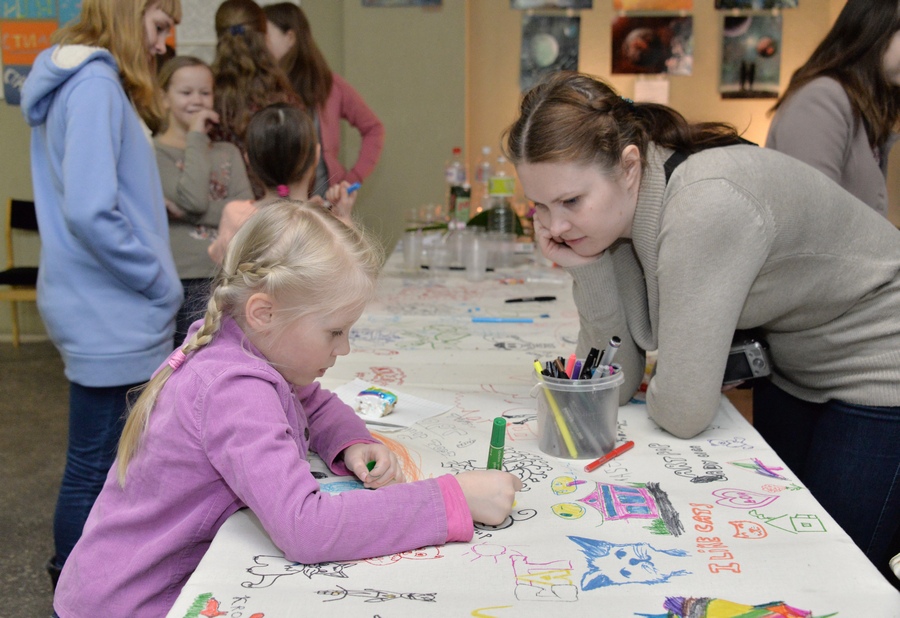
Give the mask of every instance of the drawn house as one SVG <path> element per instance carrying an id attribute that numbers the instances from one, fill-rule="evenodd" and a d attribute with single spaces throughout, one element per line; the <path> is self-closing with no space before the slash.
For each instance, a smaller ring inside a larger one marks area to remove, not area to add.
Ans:
<path id="1" fill-rule="evenodd" d="M 598 510 L 603 515 L 604 520 L 635 519 L 654 519 L 660 516 L 657 507 L 656 502 L 647 489 L 643 487 L 635 487 L 598 482 L 595 490 L 579 501 Z"/>

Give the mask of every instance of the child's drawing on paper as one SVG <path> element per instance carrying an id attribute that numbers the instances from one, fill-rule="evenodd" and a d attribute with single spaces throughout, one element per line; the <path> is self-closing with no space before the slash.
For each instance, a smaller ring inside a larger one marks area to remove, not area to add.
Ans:
<path id="1" fill-rule="evenodd" d="M 568 536 L 580 549 L 587 559 L 588 570 L 582 575 L 581 584 L 582 590 L 586 591 L 598 588 L 631 584 L 657 584 L 667 582 L 673 577 L 689 575 L 690 571 L 684 569 L 685 563 L 684 558 L 689 555 L 685 550 L 677 549 L 660 550 L 644 542 L 620 544 L 577 536 Z"/>
<path id="2" fill-rule="evenodd" d="M 741 460 L 728 462 L 733 465 L 742 468 L 750 470 L 764 476 L 771 478 L 783 480 L 787 480 L 785 477 L 778 473 L 785 468 L 765 464 L 758 458 L 753 458 L 748 460 Z"/>
<path id="3" fill-rule="evenodd" d="M 518 600 L 533 601 L 554 601 L 573 602 L 578 600 L 578 588 L 573 581 L 575 575 L 571 561 L 565 560 L 560 560 L 548 562 L 532 562 L 524 555 L 512 555 L 511 560 L 516 582 L 515 595 Z"/>
<path id="4" fill-rule="evenodd" d="M 744 539 L 758 539 L 765 538 L 768 534 L 763 525 L 757 522 L 742 520 L 728 522 L 735 527 L 735 532 L 734 537 Z"/>
<path id="5" fill-rule="evenodd" d="M 351 597 L 363 599 L 367 603 L 378 603 L 400 599 L 429 602 L 436 602 L 436 593 L 399 593 L 368 588 L 361 590 L 350 590 L 337 586 L 337 590 L 319 590 L 316 594 L 333 597 L 325 600 L 325 602 L 335 601 L 344 599 Z"/>
<path id="6" fill-rule="evenodd" d="M 812 612 L 793 607 L 781 601 L 769 602 L 757 605 L 749 605 L 715 598 L 669 597 L 664 603 L 664 608 L 668 611 L 663 614 L 634 614 L 644 618 L 820 618 L 826 618 L 837 615 L 835 613 L 817 616 L 813 616 Z"/>
<path id="7" fill-rule="evenodd" d="M 667 534 L 678 537 L 685 531 L 678 513 L 674 508 L 666 492 L 661 489 L 658 483 L 648 483 L 616 484 L 601 482 L 596 482 L 589 494 L 577 501 L 594 510 L 601 516 L 603 522 L 620 520 L 643 519 L 653 520 L 648 528 L 655 534 Z M 551 509 L 554 514 L 564 519 L 575 519 L 581 517 L 583 509 L 579 510 L 578 505 L 572 504 L 565 505 L 559 504 Z M 556 479 L 551 486 L 556 487 Z"/>
<path id="8" fill-rule="evenodd" d="M 272 586 L 279 577 L 301 574 L 310 579 L 315 575 L 330 577 L 347 578 L 343 570 L 356 565 L 352 563 L 329 562 L 307 565 L 285 559 L 284 556 L 258 555 L 253 558 L 255 565 L 245 570 L 252 575 L 259 577 L 259 581 L 245 581 L 240 584 L 245 588 L 266 588 Z"/>

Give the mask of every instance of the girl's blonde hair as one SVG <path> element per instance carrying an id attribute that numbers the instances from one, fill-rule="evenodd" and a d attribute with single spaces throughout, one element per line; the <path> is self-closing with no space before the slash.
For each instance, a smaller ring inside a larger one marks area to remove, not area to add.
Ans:
<path id="1" fill-rule="evenodd" d="M 109 51 L 116 61 L 124 89 L 141 117 L 152 131 L 157 131 L 164 118 L 155 76 L 155 63 L 148 55 L 147 41 L 143 18 L 148 8 L 153 4 L 171 17 L 175 23 L 179 23 L 182 15 L 180 0 L 83 0 L 79 19 L 54 33 L 51 41 L 63 45 L 77 44 L 103 47 Z"/>
<path id="2" fill-rule="evenodd" d="M 215 16 L 215 25 L 217 37 L 216 56 L 212 66 L 215 78 L 216 100 L 216 110 L 220 116 L 220 127 L 225 133 L 224 138 L 234 143 L 244 150 L 243 141 L 250 119 L 255 112 L 272 103 L 285 102 L 302 106 L 283 71 L 277 66 L 266 45 L 267 20 L 263 9 L 252 0 L 226 0 L 219 7 Z"/>
<path id="3" fill-rule="evenodd" d="M 330 313 L 347 307 L 362 307 L 373 295 L 382 260 L 382 250 L 360 230 L 346 225 L 321 206 L 287 200 L 268 205 L 252 216 L 231 241 L 221 270 L 216 278 L 202 325 L 181 349 L 190 363 L 190 354 L 209 344 L 219 331 L 224 317 L 231 317 L 243 325 L 245 304 L 253 294 L 265 292 L 291 308 L 287 312 L 277 313 L 276 327 L 286 327 L 299 317 L 313 313 Z M 157 399 L 173 370 L 167 363 L 144 387 L 140 396 L 131 408 L 118 447 L 118 482 L 124 487 L 127 467 L 137 449 Z"/>

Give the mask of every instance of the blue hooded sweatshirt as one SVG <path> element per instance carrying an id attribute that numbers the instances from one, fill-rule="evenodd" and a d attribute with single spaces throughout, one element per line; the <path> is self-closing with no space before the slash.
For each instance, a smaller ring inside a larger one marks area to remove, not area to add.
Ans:
<path id="1" fill-rule="evenodd" d="M 122 86 L 114 57 L 104 48 L 71 45 L 50 47 L 39 55 L 23 87 L 21 108 L 32 130 L 31 151 L 32 178 L 41 240 L 41 253 L 38 286 L 38 308 L 50 336 L 64 359 L 66 377 L 71 381 L 87 387 L 121 386 L 146 381 L 173 349 L 174 317 L 183 295 L 170 250 L 167 217 L 155 155 L 148 133 Z"/>

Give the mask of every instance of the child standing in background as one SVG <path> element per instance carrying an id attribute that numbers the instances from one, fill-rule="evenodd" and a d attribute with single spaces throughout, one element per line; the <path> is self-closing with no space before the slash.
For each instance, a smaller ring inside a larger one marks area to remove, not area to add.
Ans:
<path id="1" fill-rule="evenodd" d="M 170 241 L 177 270 L 183 286 L 185 299 L 176 317 L 175 347 L 180 347 L 192 322 L 203 315 L 215 267 L 208 256 L 208 247 L 215 234 L 225 205 L 232 200 L 247 200 L 253 197 L 244 162 L 237 147 L 227 142 L 211 142 L 208 133 L 220 118 L 214 110 L 214 83 L 212 71 L 202 60 L 189 56 L 176 56 L 165 63 L 158 76 L 163 95 L 163 107 L 167 114 L 166 129 L 153 140 L 169 219 Z"/>
<path id="2" fill-rule="evenodd" d="M 216 240 L 209 246 L 209 256 L 217 263 L 221 263 L 229 242 L 241 225 L 261 207 L 267 204 L 287 199 L 306 201 L 325 206 L 348 225 L 352 225 L 351 211 L 356 199 L 356 193 L 349 190 L 349 185 L 346 181 L 328 188 L 326 195 L 328 202 L 317 196 L 309 197 L 309 187 L 315 172 L 320 150 L 311 118 L 302 110 L 287 104 L 274 104 L 257 113 L 250 122 L 246 134 L 247 157 L 250 169 L 263 188 L 263 195 L 255 202 L 251 200 L 231 202 L 225 207 Z"/>
<path id="3" fill-rule="evenodd" d="M 266 40 L 269 51 L 284 70 L 294 90 L 314 117 L 322 150 L 311 192 L 323 197 L 330 184 L 342 182 L 362 182 L 373 172 L 384 146 L 385 130 L 382 123 L 356 90 L 338 74 L 332 72 L 314 39 L 306 15 L 296 3 L 282 2 L 263 7 L 267 20 Z M 356 161 L 349 170 L 340 162 L 341 124 L 342 119 L 359 132 L 361 142 Z"/>
<path id="4" fill-rule="evenodd" d="M 307 564 L 361 559 L 472 538 L 474 520 L 497 526 L 508 516 L 521 481 L 510 473 L 495 470 L 471 471 L 406 484 L 396 455 L 375 439 L 352 409 L 315 382 L 349 349 L 349 331 L 374 293 L 382 256 L 355 227 L 348 226 L 319 206 L 287 201 L 262 209 L 234 236 L 202 321 L 193 325 L 187 343 L 163 364 L 135 404 L 125 426 L 116 461 L 60 581 L 53 604 L 62 618 L 104 616 L 164 616 L 224 521 L 239 508 L 250 507 L 287 559 Z M 334 473 L 356 475 L 370 491 L 349 491 L 336 495 L 321 492 L 307 460 L 307 451 L 314 450 Z"/>
<path id="5" fill-rule="evenodd" d="M 215 22 L 217 41 L 215 58 L 212 67 L 215 80 L 215 108 L 219 115 L 219 123 L 214 133 L 213 139 L 232 142 L 245 154 L 245 134 L 251 118 L 258 111 L 270 104 L 278 102 L 293 104 L 302 109 L 304 104 L 294 93 L 290 83 L 269 52 L 266 46 L 266 17 L 262 8 L 252 0 L 225 0 L 216 11 Z M 251 171 L 250 176 L 255 195 L 258 199 L 262 194 L 262 187 Z"/>

